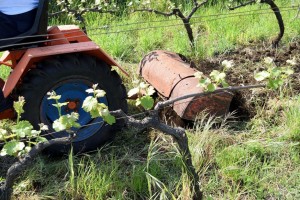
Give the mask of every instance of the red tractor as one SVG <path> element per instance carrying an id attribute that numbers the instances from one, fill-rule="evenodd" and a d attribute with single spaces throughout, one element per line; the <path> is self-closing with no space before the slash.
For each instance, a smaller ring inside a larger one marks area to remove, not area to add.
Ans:
<path id="1" fill-rule="evenodd" d="M 34 24 L 30 30 L 23 34 L 13 38 L 9 38 L 0 40 L 0 51 L 6 51 L 0 60 L 0 64 L 11 67 L 12 70 L 6 82 L 3 81 L 2 88 L 3 95 L 1 99 L 2 103 L 0 110 L 0 119 L 13 118 L 14 114 L 12 110 L 12 101 L 17 99 L 20 96 L 24 96 L 26 101 L 24 108 L 25 112 L 22 117 L 32 123 L 34 127 L 38 129 L 38 124 L 43 123 L 49 126 L 49 131 L 44 133 L 45 137 L 49 139 L 67 136 L 67 132 L 55 132 L 51 127 L 53 121 L 59 118 L 58 112 L 53 105 L 54 101 L 48 99 L 47 92 L 54 91 L 61 96 L 61 102 L 69 102 L 62 111 L 63 115 L 74 111 L 79 113 L 79 122 L 83 128 L 77 129 L 77 136 L 73 141 L 73 147 L 75 152 L 91 150 L 96 148 L 113 137 L 115 132 L 123 126 L 122 120 L 117 120 L 117 123 L 111 126 L 105 123 L 102 118 L 93 119 L 81 108 L 83 100 L 88 96 L 86 89 L 91 88 L 93 84 L 98 84 L 99 88 L 106 91 L 106 96 L 98 100 L 108 106 L 110 110 L 114 110 L 121 109 L 125 112 L 127 112 L 126 90 L 119 75 L 110 66 L 116 66 L 126 74 L 126 72 L 106 53 L 96 44 L 80 29 L 76 26 L 72 25 L 47 27 L 48 15 L 48 0 L 40 0 Z M 48 149 L 54 153 L 62 153 L 68 151 L 68 146 L 60 146 L 56 145 Z"/>

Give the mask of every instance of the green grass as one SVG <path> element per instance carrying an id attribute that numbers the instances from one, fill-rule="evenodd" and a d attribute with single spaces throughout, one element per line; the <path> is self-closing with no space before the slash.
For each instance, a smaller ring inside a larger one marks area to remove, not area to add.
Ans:
<path id="1" fill-rule="evenodd" d="M 216 118 L 201 114 L 193 129 L 187 129 L 189 140 L 189 145 L 193 158 L 193 163 L 200 177 L 200 183 L 206 199 L 298 199 L 300 195 L 300 160 L 299 156 L 300 150 L 299 130 L 300 108 L 300 96 L 296 97 L 288 97 L 281 99 L 275 104 L 271 100 L 250 122 L 235 122 L 234 115 L 230 115 L 225 118 Z M 42 199 L 46 198 L 59 199 L 170 199 L 191 199 L 190 181 L 177 146 L 170 138 L 156 131 L 137 133 L 130 129 L 119 134 L 113 142 L 92 153 L 75 156 L 71 155 L 67 158 L 50 160 L 46 157 L 40 157 L 32 168 L 28 169 L 16 185 L 15 195 L 20 199 Z M 262 123 L 260 119 L 268 119 L 273 116 L 278 116 L 273 121 L 267 120 Z"/>
<path id="2" fill-rule="evenodd" d="M 255 99 L 252 103 L 256 105 L 257 115 L 247 122 L 237 122 L 233 114 L 223 119 L 200 115 L 193 128 L 187 129 L 189 140 L 189 145 L 193 158 L 193 163 L 200 177 L 200 183 L 205 199 L 300 199 L 300 193 L 300 97 L 285 93 L 272 98 L 263 107 L 258 104 L 259 99 Z M 190 188 L 191 183 L 177 146 L 172 139 L 154 130 L 136 132 L 130 128 L 119 133 L 113 142 L 96 151 L 81 155 L 71 155 L 67 158 L 51 159 L 46 156 L 39 157 L 33 166 L 28 169 L 15 185 L 14 199 L 158 199 L 190 199 L 192 195 Z M 197 34 L 195 52 L 190 49 L 185 31 L 182 26 L 181 21 L 168 21 L 157 23 L 152 22 L 167 19 L 153 14 L 136 13 L 120 18 L 115 18 L 109 15 L 87 14 L 88 27 L 97 27 L 107 24 L 113 26 L 126 23 L 130 24 L 139 21 L 148 21 L 145 26 L 157 26 L 179 24 L 175 27 L 150 29 L 123 33 L 110 33 L 129 29 L 143 28 L 143 25 L 136 25 L 89 31 L 91 38 L 110 54 L 125 66 L 132 76 L 129 78 L 123 77 L 125 85 L 128 89 L 132 86 L 132 81 L 136 76 L 137 64 L 147 52 L 157 49 L 163 49 L 177 52 L 196 59 L 211 57 L 217 53 L 223 53 L 240 45 L 246 45 L 251 42 L 260 43 L 268 43 L 271 38 L 277 35 L 278 29 L 274 14 L 262 15 L 253 15 L 206 21 L 194 24 L 193 29 Z M 297 11 L 283 12 L 286 27 L 286 31 L 282 45 L 299 38 L 300 20 L 293 20 Z M 201 16 L 230 13 L 218 6 L 201 9 L 196 16 Z M 257 5 L 243 8 L 233 12 L 241 12 L 261 8 Z M 290 1 L 275 1 L 282 6 L 290 5 Z M 0 77 L 7 77 L 8 71 L 1 69 Z M 130 107 L 130 113 L 137 112 L 136 108 Z M 55 19 L 51 23 L 58 23 Z M 108 31 L 110 34 L 101 34 Z"/>
<path id="3" fill-rule="evenodd" d="M 132 13 L 121 18 L 106 14 L 102 14 L 90 13 L 86 15 L 88 31 L 91 38 L 96 42 L 105 50 L 114 57 L 124 61 L 138 63 L 144 55 L 150 51 L 157 49 L 164 49 L 183 54 L 194 59 L 198 59 L 212 56 L 218 53 L 223 53 L 242 45 L 246 45 L 250 43 L 259 43 L 264 42 L 267 46 L 275 36 L 276 37 L 279 31 L 278 25 L 275 16 L 268 6 L 258 4 L 251 6 L 244 7 L 234 11 L 230 11 L 219 5 L 204 8 L 200 8 L 191 21 L 195 39 L 195 50 L 191 49 L 186 32 L 180 19 L 173 17 L 168 18 L 150 13 Z M 299 38 L 299 31 L 300 21 L 295 18 L 297 10 L 286 11 L 282 8 L 282 14 L 285 25 L 285 34 L 282 40 L 282 45 Z M 291 2 L 286 0 L 276 1 L 278 7 L 286 7 L 291 5 Z M 190 12 L 191 8 L 187 7 L 186 13 Z M 51 23 L 57 23 L 56 19 Z M 232 16 L 235 12 L 237 16 Z M 104 28 L 105 25 L 109 25 Z"/>

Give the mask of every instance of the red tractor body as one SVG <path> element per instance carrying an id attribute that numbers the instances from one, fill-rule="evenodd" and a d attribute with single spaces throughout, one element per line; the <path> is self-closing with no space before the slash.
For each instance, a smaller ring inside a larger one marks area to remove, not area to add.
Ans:
<path id="1" fill-rule="evenodd" d="M 22 119 L 30 121 L 35 128 L 39 130 L 39 124 L 42 123 L 48 125 L 50 131 L 46 131 L 42 134 L 48 139 L 63 137 L 70 135 L 65 131 L 55 132 L 52 126 L 53 122 L 60 117 L 57 109 L 52 105 L 56 102 L 48 98 L 48 93 L 53 91 L 61 97 L 60 101 L 69 103 L 61 111 L 62 115 L 69 114 L 73 112 L 79 113 L 78 123 L 82 126 L 74 130 L 78 136 L 71 142 L 75 153 L 95 149 L 105 142 L 113 138 L 115 132 L 121 129 L 124 125 L 122 118 L 112 125 L 105 123 L 102 118 L 93 119 L 90 115 L 82 109 L 82 104 L 85 98 L 89 96 L 86 90 L 97 84 L 99 88 L 105 91 L 106 95 L 98 99 L 99 102 L 108 105 L 110 110 L 116 110 L 121 109 L 127 113 L 127 97 L 126 90 L 119 75 L 111 69 L 111 66 L 116 66 L 127 75 L 124 69 L 111 57 L 88 37 L 84 31 L 74 25 L 55 26 L 48 28 L 48 0 L 40 0 L 36 15 L 35 21 L 31 29 L 24 33 L 15 37 L 11 38 L 0 39 L 0 51 L 7 50 L 3 54 L 0 60 L 0 64 L 13 68 L 6 81 L 1 81 L 2 92 L 0 97 L 0 119 L 11 118 L 15 117 L 12 107 L 12 101 L 16 101 L 19 96 L 23 96 L 26 102 L 24 106 L 24 112 L 22 115 Z M 49 148 L 50 153 L 59 154 L 69 152 L 70 145 L 56 145 Z"/>

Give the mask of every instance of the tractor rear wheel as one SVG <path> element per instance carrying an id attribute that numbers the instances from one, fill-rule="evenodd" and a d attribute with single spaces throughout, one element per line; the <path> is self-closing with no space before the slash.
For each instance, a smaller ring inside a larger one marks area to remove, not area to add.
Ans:
<path id="1" fill-rule="evenodd" d="M 67 131 L 55 132 L 52 128 L 52 123 L 59 118 L 57 108 L 52 105 L 54 101 L 48 99 L 48 92 L 54 91 L 61 96 L 60 102 L 69 102 L 68 105 L 62 108 L 62 115 L 74 112 L 79 112 L 79 122 L 82 127 L 76 130 L 76 136 L 72 142 L 73 150 L 76 153 L 93 150 L 108 141 L 112 139 L 116 132 L 125 125 L 123 120 L 118 120 L 114 125 L 109 125 L 100 118 L 92 119 L 89 114 L 82 109 L 82 103 L 85 98 L 90 95 L 85 91 L 90 88 L 94 84 L 98 84 L 98 88 L 104 90 L 106 93 L 105 97 L 99 98 L 98 101 L 108 105 L 109 110 L 116 110 L 121 109 L 127 113 L 126 91 L 118 74 L 114 71 L 104 62 L 94 57 L 80 54 L 68 54 L 62 55 L 43 61 L 27 73 L 19 89 L 19 95 L 24 96 L 26 102 L 24 108 L 25 111 L 22 118 L 30 121 L 37 130 L 39 128 L 38 124 L 41 123 L 48 125 L 49 131 L 43 133 L 47 139 L 58 138 L 68 136 Z M 71 145 L 55 145 L 46 150 L 53 154 L 60 154 L 68 152 Z"/>

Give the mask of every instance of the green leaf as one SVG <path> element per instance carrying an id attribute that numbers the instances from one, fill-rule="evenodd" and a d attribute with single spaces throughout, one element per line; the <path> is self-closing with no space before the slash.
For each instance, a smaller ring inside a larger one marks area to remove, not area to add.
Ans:
<path id="1" fill-rule="evenodd" d="M 8 155 L 13 156 L 17 155 L 18 152 L 23 150 L 25 146 L 26 145 L 22 142 L 17 141 L 13 140 L 8 142 L 7 142 L 3 147 L 0 154 L 2 156 Z"/>
<path id="2" fill-rule="evenodd" d="M 40 143 L 41 142 L 47 142 L 48 140 L 44 137 L 38 136 L 40 137 L 36 137 L 36 142 Z"/>
<path id="3" fill-rule="evenodd" d="M 293 74 L 294 74 L 294 70 L 293 70 L 289 68 L 288 68 L 284 70 L 284 73 L 289 76 Z"/>
<path id="4" fill-rule="evenodd" d="M 271 81 L 270 79 L 267 85 L 268 88 L 276 90 L 277 89 L 282 85 L 284 84 L 282 83 L 284 83 L 282 79 L 272 79 Z"/>
<path id="5" fill-rule="evenodd" d="M 213 80 L 218 84 L 225 79 L 226 75 L 224 72 L 220 72 L 216 70 L 213 70 L 210 74 L 210 76 L 212 79 Z"/>
<path id="6" fill-rule="evenodd" d="M 59 100 L 61 97 L 61 95 L 58 95 L 54 92 L 56 91 L 51 91 L 53 92 L 49 92 L 46 94 L 50 96 L 46 99 L 52 100 L 51 99 L 55 100 Z"/>
<path id="7" fill-rule="evenodd" d="M 24 113 L 24 111 L 23 107 L 25 103 L 25 101 L 24 97 L 21 96 L 17 99 L 19 100 L 15 102 L 14 101 L 13 106 L 15 110 L 18 114 L 18 115 L 22 115 L 20 114 Z"/>
<path id="8" fill-rule="evenodd" d="M 155 91 L 154 87 L 150 86 L 146 89 L 146 95 L 149 95 L 150 96 L 154 94 L 155 92 Z"/>
<path id="9" fill-rule="evenodd" d="M 264 80 L 269 77 L 270 77 L 270 73 L 266 71 L 261 71 L 263 72 L 260 72 L 256 74 L 255 74 L 254 78 L 256 79 L 254 80 L 260 81 Z"/>
<path id="10" fill-rule="evenodd" d="M 28 146 L 26 146 L 24 150 L 25 150 L 25 153 L 28 153 L 32 148 Z"/>
<path id="11" fill-rule="evenodd" d="M 64 123 L 62 123 L 61 117 L 64 117 L 62 115 L 60 118 L 54 121 L 52 125 L 53 129 L 58 132 L 65 130 L 66 130 L 66 124 Z"/>
<path id="12" fill-rule="evenodd" d="M 80 114 L 73 112 L 70 114 L 64 115 L 59 118 L 60 119 L 55 120 L 52 126 L 55 131 L 60 132 L 58 131 L 68 130 L 72 128 L 72 127 L 79 128 L 80 126 L 80 124 L 76 122 L 78 119 Z"/>
<path id="13" fill-rule="evenodd" d="M 221 83 L 224 88 L 230 87 L 229 86 L 229 85 L 226 81 L 222 81 Z"/>
<path id="14" fill-rule="evenodd" d="M 139 93 L 139 88 L 135 88 L 131 89 L 128 93 L 128 97 L 131 97 Z"/>
<path id="15" fill-rule="evenodd" d="M 104 90 L 102 90 L 96 89 L 98 90 L 94 90 L 96 91 L 94 92 L 96 97 L 101 98 L 99 97 L 103 97 L 107 94 L 106 93 Z"/>
<path id="16" fill-rule="evenodd" d="M 101 113 L 100 111 L 102 117 L 108 116 L 110 113 L 108 109 L 101 109 Z"/>
<path id="17" fill-rule="evenodd" d="M 89 112 L 93 110 L 97 109 L 97 105 L 98 103 L 97 99 L 91 96 L 88 96 L 83 102 L 82 106 L 83 110 L 86 110 L 84 111 Z"/>
<path id="18" fill-rule="evenodd" d="M 212 83 L 211 83 L 207 85 L 207 90 L 210 92 L 212 92 L 216 90 L 216 85 Z"/>
<path id="19" fill-rule="evenodd" d="M 214 79 L 215 81 L 216 77 L 221 73 L 219 71 L 215 70 L 214 70 L 210 73 L 210 77 Z"/>
<path id="20" fill-rule="evenodd" d="M 0 141 L 2 140 L 6 140 L 5 139 L 8 134 L 7 130 L 0 128 Z"/>
<path id="21" fill-rule="evenodd" d="M 199 71 L 195 73 L 194 72 L 194 76 L 199 79 L 201 79 L 203 76 L 203 72 L 199 72 Z"/>
<path id="22" fill-rule="evenodd" d="M 101 115 L 98 109 L 94 109 L 90 111 L 89 112 L 92 118 L 96 118 L 101 116 Z"/>
<path id="23" fill-rule="evenodd" d="M 196 86 L 199 86 L 205 89 L 204 90 L 208 89 L 207 88 L 207 85 L 211 83 L 211 82 L 210 78 L 206 78 L 204 79 L 200 79 L 198 85 Z"/>
<path id="24" fill-rule="evenodd" d="M 142 82 L 139 84 L 139 88 L 141 89 L 145 89 L 150 85 L 144 82 Z"/>
<path id="25" fill-rule="evenodd" d="M 137 106 L 141 105 L 141 98 L 138 98 L 136 101 L 135 105 Z"/>
<path id="26" fill-rule="evenodd" d="M 234 65 L 234 61 L 233 60 L 229 60 L 228 62 L 228 60 L 224 60 L 223 62 L 222 60 L 222 66 L 226 67 L 225 68 L 225 69 L 229 69 L 233 67 Z"/>
<path id="27" fill-rule="evenodd" d="M 140 98 L 141 105 L 147 110 L 149 110 L 153 107 L 154 103 L 154 99 L 150 96 L 148 95 L 146 96 L 142 96 L 144 97 Z"/>
<path id="28" fill-rule="evenodd" d="M 274 61 L 274 59 L 270 57 L 265 57 L 264 60 L 265 63 L 268 64 L 272 64 Z"/>
<path id="29" fill-rule="evenodd" d="M 115 123 L 116 121 L 115 117 L 113 115 L 109 114 L 107 115 L 103 118 L 104 120 L 105 121 L 109 124 L 111 125 Z"/>
<path id="30" fill-rule="evenodd" d="M 37 137 L 41 132 L 42 131 L 32 130 L 31 131 L 31 136 L 33 137 Z"/>
<path id="31" fill-rule="evenodd" d="M 33 127 L 30 123 L 29 121 L 24 120 L 22 121 L 21 121 L 17 124 L 12 126 L 12 132 L 16 134 L 18 137 L 23 138 L 27 136 L 31 136 L 31 132 L 33 128 Z"/>
<path id="32" fill-rule="evenodd" d="M 276 77 L 280 76 L 282 72 L 280 68 L 276 67 L 274 68 L 272 68 L 271 71 L 271 77 Z"/>
<path id="33" fill-rule="evenodd" d="M 69 102 L 58 103 L 60 102 L 53 104 L 51 104 L 55 107 L 60 108 L 67 105 L 68 103 Z"/>

